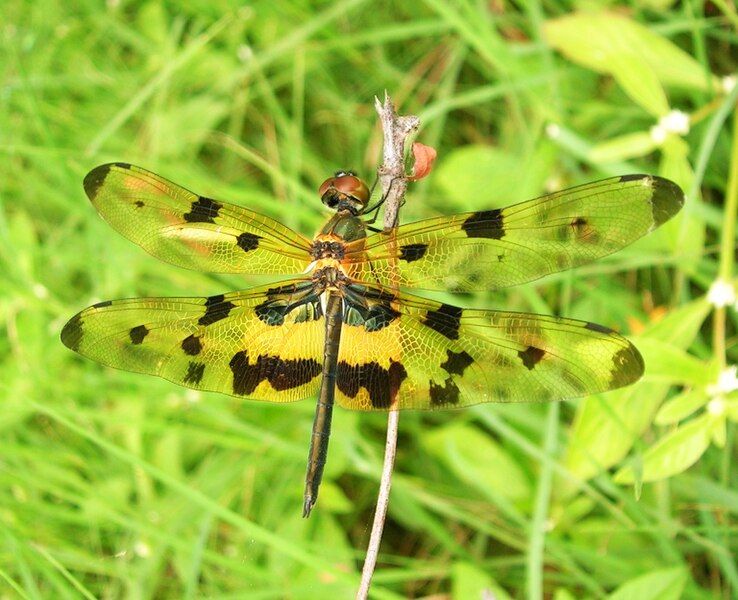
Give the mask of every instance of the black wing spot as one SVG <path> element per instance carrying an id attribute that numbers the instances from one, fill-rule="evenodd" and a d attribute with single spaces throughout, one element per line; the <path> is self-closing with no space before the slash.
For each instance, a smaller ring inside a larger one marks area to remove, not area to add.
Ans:
<path id="1" fill-rule="evenodd" d="M 467 352 L 462 350 L 459 354 L 451 350 L 447 350 L 447 360 L 439 366 L 450 374 L 462 375 L 467 367 L 471 365 L 474 361 L 472 357 Z"/>
<path id="2" fill-rule="evenodd" d="M 61 340 L 67 347 L 74 351 L 78 351 L 83 335 L 81 315 L 77 314 L 66 323 L 61 333 Z"/>
<path id="3" fill-rule="evenodd" d="M 136 200 L 135 203 L 134 203 L 137 208 L 141 208 L 144 206 L 144 202 L 140 200 Z"/>
<path id="4" fill-rule="evenodd" d="M 93 308 L 97 308 L 95 309 L 107 307 L 112 305 L 112 301 L 108 300 L 106 301 L 102 301 L 97 303 L 93 305 Z"/>
<path id="5" fill-rule="evenodd" d="M 246 252 L 253 250 L 257 248 L 259 244 L 260 236 L 245 232 L 239 235 L 237 239 L 237 244 L 240 248 Z"/>
<path id="6" fill-rule="evenodd" d="M 409 262 L 416 261 L 422 258 L 426 253 L 428 248 L 428 244 L 422 243 L 417 243 L 415 244 L 409 244 L 400 247 L 400 259 Z"/>
<path id="7" fill-rule="evenodd" d="M 540 362 L 546 353 L 544 350 L 530 345 L 526 350 L 518 352 L 518 355 L 522 361 L 525 367 L 531 370 Z"/>
<path id="8" fill-rule="evenodd" d="M 183 216 L 186 222 L 199 222 L 214 223 L 214 219 L 218 217 L 219 210 L 223 207 L 221 204 L 211 199 L 200 196 L 198 200 L 192 203 L 190 208 L 190 212 L 184 214 Z"/>
<path id="9" fill-rule="evenodd" d="M 202 350 L 203 346 L 200 337 L 194 335 L 194 334 L 187 337 L 182 341 L 181 346 L 182 350 L 188 355 L 193 356 L 198 355 Z"/>
<path id="10" fill-rule="evenodd" d="M 436 407 L 448 405 L 455 405 L 459 403 L 460 392 L 458 387 L 451 377 L 450 377 L 445 380 L 443 385 L 437 384 L 432 380 L 429 381 L 429 393 L 431 406 Z"/>
<path id="11" fill-rule="evenodd" d="M 184 377 L 183 382 L 192 384 L 196 385 L 200 383 L 204 375 L 205 363 L 190 361 L 189 363 L 187 372 Z"/>
<path id="12" fill-rule="evenodd" d="M 224 295 L 222 294 L 208 297 L 205 303 L 206 311 L 202 317 L 197 321 L 201 325 L 209 325 L 227 317 L 232 309 L 236 307 L 236 305 L 229 301 L 224 301 Z"/>
<path id="13" fill-rule="evenodd" d="M 389 368 L 385 368 L 375 362 L 363 364 L 351 365 L 344 361 L 339 362 L 337 366 L 336 385 L 342 393 L 351 398 L 356 397 L 362 387 L 366 389 L 373 408 L 384 409 L 390 408 L 395 401 L 401 385 L 408 374 L 404 366 L 399 362 L 391 360 Z"/>
<path id="14" fill-rule="evenodd" d="M 607 327 L 591 322 L 587 322 L 584 327 L 586 329 L 597 332 L 605 334 L 609 334 L 613 333 L 613 330 Z"/>
<path id="15" fill-rule="evenodd" d="M 229 364 L 233 375 L 233 388 L 234 394 L 247 396 L 253 393 L 262 381 L 268 381 L 274 390 L 281 391 L 296 388 L 309 382 L 322 372 L 322 365 L 313 359 L 282 359 L 277 356 L 259 355 L 254 363 L 250 363 L 247 351 L 239 351 L 232 358 Z"/>
<path id="16" fill-rule="evenodd" d="M 130 339 L 134 345 L 138 345 L 142 343 L 144 339 L 148 334 L 150 330 L 144 325 L 140 325 L 131 329 L 129 333 Z"/>
<path id="17" fill-rule="evenodd" d="M 470 238 L 479 238 L 500 239 L 505 235 L 502 210 L 500 209 L 494 209 L 485 211 L 476 212 L 469 216 L 464 222 L 461 227 Z"/>
<path id="18" fill-rule="evenodd" d="M 459 335 L 460 319 L 463 312 L 461 308 L 446 304 L 442 304 L 438 309 L 427 313 L 423 323 L 432 329 L 440 333 L 449 339 L 458 339 Z"/>

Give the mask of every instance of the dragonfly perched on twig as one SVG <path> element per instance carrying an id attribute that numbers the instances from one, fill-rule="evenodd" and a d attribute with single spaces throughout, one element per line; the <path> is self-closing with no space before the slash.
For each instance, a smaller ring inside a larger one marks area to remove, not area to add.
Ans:
<path id="1" fill-rule="evenodd" d="M 672 181 L 651 175 L 626 175 L 583 185 L 504 208 L 434 218 L 401 226 L 389 233 L 370 231 L 365 221 L 370 195 L 367 185 L 352 172 L 338 172 L 320 186 L 321 201 L 335 213 L 312 240 L 257 212 L 196 194 L 142 168 L 119 162 L 97 167 L 86 176 L 83 187 L 98 212 L 112 227 L 159 259 L 184 268 L 226 273 L 296 276 L 276 284 L 202 298 L 139 298 L 98 302 L 67 322 L 60 337 L 66 346 L 105 365 L 136 372 L 154 374 L 186 387 L 278 403 L 318 396 L 309 455 L 303 513 L 308 516 L 316 500 L 326 458 L 334 401 L 344 408 L 369 411 L 458 408 L 485 402 L 547 401 L 584 396 L 625 386 L 639 380 L 645 366 L 637 348 L 613 330 L 595 323 L 543 315 L 462 308 L 400 292 L 399 288 L 464 291 L 500 289 L 593 261 L 623 248 L 673 217 L 683 205 L 684 193 Z"/>

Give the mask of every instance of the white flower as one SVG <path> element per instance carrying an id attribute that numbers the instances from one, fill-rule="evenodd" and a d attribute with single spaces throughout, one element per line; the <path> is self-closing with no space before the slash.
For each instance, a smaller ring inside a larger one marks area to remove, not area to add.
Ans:
<path id="1" fill-rule="evenodd" d="M 708 413 L 714 416 L 719 416 L 724 414 L 726 406 L 725 405 L 725 401 L 723 397 L 719 396 L 709 401 L 707 408 Z"/>
<path id="2" fill-rule="evenodd" d="M 719 375 L 716 383 L 707 386 L 706 391 L 714 400 L 720 398 L 721 400 L 723 396 L 738 389 L 738 367 L 734 365 L 723 370 Z"/>
<path id="3" fill-rule="evenodd" d="M 557 139 L 561 133 L 561 129 L 559 125 L 555 123 L 549 123 L 545 128 L 546 134 L 552 139 Z"/>
<path id="4" fill-rule="evenodd" d="M 725 93 L 728 94 L 732 91 L 738 81 L 738 77 L 734 74 L 725 76 L 721 79 L 721 85 Z"/>
<path id="5" fill-rule="evenodd" d="M 151 554 L 151 548 L 146 542 L 139 540 L 134 545 L 134 553 L 138 556 L 142 558 L 148 558 Z"/>
<path id="6" fill-rule="evenodd" d="M 652 139 L 656 144 L 661 144 L 666 140 L 667 131 L 659 124 L 658 124 L 651 127 L 649 132 Z"/>
<path id="7" fill-rule="evenodd" d="M 720 308 L 736 302 L 736 293 L 734 285 L 730 282 L 723 279 L 716 279 L 711 286 L 707 294 L 707 300 L 714 306 Z"/>
<path id="8" fill-rule="evenodd" d="M 658 125 L 663 128 L 666 132 L 684 135 L 688 133 L 690 128 L 689 117 L 687 113 L 677 110 L 673 110 L 668 113 L 659 119 Z"/>
<path id="9" fill-rule="evenodd" d="M 249 62 L 253 57 L 254 52 L 250 45 L 243 44 L 238 47 L 237 52 L 237 56 L 240 61 L 244 63 Z"/>

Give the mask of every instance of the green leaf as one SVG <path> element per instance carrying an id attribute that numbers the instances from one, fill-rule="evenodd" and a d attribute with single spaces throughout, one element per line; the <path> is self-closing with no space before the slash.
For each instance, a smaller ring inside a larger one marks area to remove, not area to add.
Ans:
<path id="1" fill-rule="evenodd" d="M 677 384 L 700 386 L 706 386 L 717 378 L 716 368 L 712 368 L 683 350 L 669 343 L 654 338 L 644 337 L 634 341 L 637 347 L 643 356 L 646 367 L 645 376 L 651 380 L 657 380 Z"/>
<path id="2" fill-rule="evenodd" d="M 571 60 L 600 73 L 609 74 L 616 78 L 626 91 L 637 91 L 639 84 L 634 80 L 642 71 L 637 65 L 648 65 L 656 79 L 666 85 L 705 90 L 712 85 L 718 85 L 717 78 L 707 78 L 703 68 L 696 60 L 666 39 L 627 17 L 615 13 L 605 12 L 594 13 L 580 12 L 549 21 L 544 26 L 544 33 L 548 42 Z M 643 90 L 653 83 L 643 83 Z"/>
<path id="3" fill-rule="evenodd" d="M 530 497 L 530 485 L 522 469 L 493 439 L 475 427 L 464 424 L 455 424 L 432 431 L 425 439 L 424 446 L 451 470 L 459 479 L 476 488 L 489 497 L 501 496 L 513 500 L 520 500 Z"/>
<path id="4" fill-rule="evenodd" d="M 706 404 L 709 398 L 704 387 L 700 387 L 685 392 L 671 399 L 663 405 L 657 414 L 654 422 L 659 425 L 668 425 L 676 423 L 687 417 L 698 409 Z"/>
<path id="5" fill-rule="evenodd" d="M 499 600 L 511 600 L 511 598 L 504 589 L 495 582 L 487 572 L 477 569 L 473 565 L 466 562 L 455 562 L 451 568 L 451 578 L 452 592 L 451 597 L 455 600 L 465 600 L 471 598 L 478 598 L 493 597 Z"/>
<path id="6" fill-rule="evenodd" d="M 545 184 L 546 179 L 549 175 L 555 154 L 554 147 L 543 143 L 536 152 L 524 157 L 494 147 L 478 145 L 471 145 L 459 148 L 439 159 L 435 170 L 434 183 L 442 188 L 444 196 L 456 203 L 457 210 L 472 210 L 476 208 L 503 206 L 538 195 Z"/>
<path id="7" fill-rule="evenodd" d="M 686 470 L 700 458 L 709 445 L 715 421 L 707 414 L 693 420 L 668 434 L 643 454 L 641 478 L 645 482 L 655 481 L 666 478 Z M 617 483 L 633 483 L 635 479 L 631 466 L 626 466 L 617 473 L 614 479 Z"/>
<path id="8" fill-rule="evenodd" d="M 663 88 L 653 68 L 646 62 L 634 60 L 631 53 L 613 52 L 609 61 L 610 73 L 618 82 L 628 96 L 637 104 L 654 116 L 659 117 L 669 112 L 669 104 Z"/>
<path id="9" fill-rule="evenodd" d="M 634 385 L 589 399 L 579 404 L 566 452 L 565 465 L 573 474 L 583 479 L 587 479 L 614 465 L 626 456 L 635 440 L 651 425 L 653 415 L 669 389 L 669 384 L 645 380 L 641 380 Z M 673 310 L 660 321 L 651 325 L 645 330 L 640 339 L 655 339 L 682 349 L 688 347 L 692 342 L 710 309 L 710 304 L 700 299 Z M 558 489 L 564 496 L 573 490 L 563 483 Z"/>
<path id="10" fill-rule="evenodd" d="M 682 597 L 682 593 L 688 580 L 688 571 L 682 566 L 654 571 L 627 581 L 608 597 L 609 600 L 677 600 Z"/>
<path id="11" fill-rule="evenodd" d="M 588 154 L 591 161 L 600 164 L 620 161 L 644 156 L 654 151 L 659 146 L 649 133 L 640 131 L 619 136 L 598 144 L 592 147 Z"/>

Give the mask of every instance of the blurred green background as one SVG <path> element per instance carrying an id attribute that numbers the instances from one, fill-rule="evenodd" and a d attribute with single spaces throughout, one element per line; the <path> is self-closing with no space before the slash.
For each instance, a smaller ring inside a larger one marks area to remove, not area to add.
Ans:
<path id="1" fill-rule="evenodd" d="M 554 0 L 381 3 L 366 0 L 257 2 L 76 2 L 74 11 L 56 2 L 4 1 L 0 45 L 0 598 L 345 598 L 356 589 L 374 507 L 387 417 L 337 410 L 324 487 L 311 519 L 299 516 L 313 401 L 275 406 L 186 390 L 159 379 L 106 369 L 63 348 L 58 333 L 69 316 L 97 300 L 148 295 L 207 295 L 248 287 L 256 281 L 186 271 L 159 262 L 112 231 L 97 215 L 83 193 L 81 179 L 93 166 L 113 160 L 138 164 L 205 195 L 249 206 L 311 235 L 325 217 L 314 190 L 337 168 L 352 168 L 372 180 L 382 146 L 372 99 L 388 90 L 402 112 L 420 115 L 418 140 L 437 148 L 439 157 L 432 176 L 411 187 L 402 221 L 502 205 L 617 173 L 652 172 L 674 179 L 687 191 L 683 215 L 641 242 L 591 266 L 498 294 L 446 299 L 465 306 L 495 307 L 580 317 L 617 328 L 634 339 L 647 361 L 646 377 L 633 387 L 595 397 L 552 405 L 482 406 L 460 412 L 402 413 L 396 475 L 372 597 L 494 598 L 729 598 L 738 593 L 738 473 L 736 469 L 736 309 L 730 295 L 734 269 L 738 150 L 733 122 L 738 18 L 733 2 L 649 0 L 630 3 Z M 719 296 L 715 280 L 728 282 L 721 309 L 707 301 Z"/>

